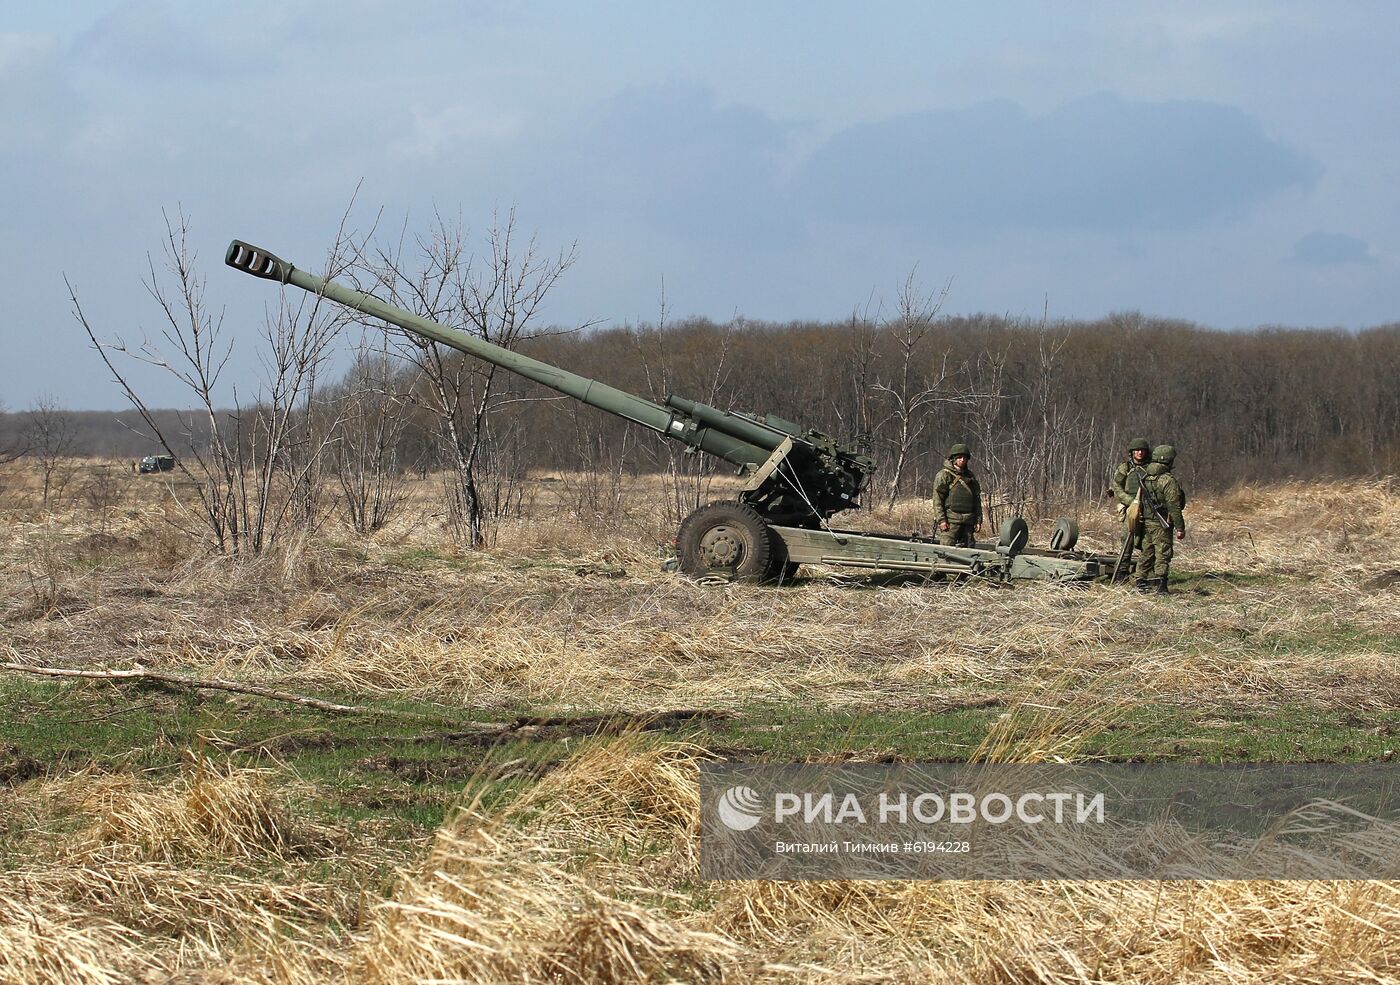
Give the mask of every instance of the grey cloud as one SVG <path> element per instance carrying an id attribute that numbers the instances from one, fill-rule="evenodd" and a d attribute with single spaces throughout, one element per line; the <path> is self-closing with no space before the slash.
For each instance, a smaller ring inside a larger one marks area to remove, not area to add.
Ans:
<path id="1" fill-rule="evenodd" d="M 959 110 L 930 111 L 848 128 L 815 153 L 797 176 L 797 195 L 815 211 L 840 219 L 926 226 L 938 229 L 1025 228 L 1126 231 L 1200 228 L 1241 217 L 1257 204 L 1285 188 L 1313 186 L 1321 174 L 1320 166 L 1293 148 L 1265 135 L 1259 122 L 1236 107 L 1200 102 L 1133 103 L 1110 93 L 1077 100 L 1043 116 L 1033 118 L 1013 102 L 993 102 Z"/>
<path id="2" fill-rule="evenodd" d="M 42 152 L 54 153 L 72 130 L 86 120 L 85 109 L 62 72 L 62 66 L 56 51 L 45 39 L 30 36 L 0 35 L 0 156 L 19 155 L 34 157 Z"/>
<path id="3" fill-rule="evenodd" d="M 783 156 L 787 151 L 791 127 L 747 106 L 718 104 L 711 90 L 686 86 L 631 88 L 595 107 L 586 117 L 550 132 L 560 134 L 543 143 L 526 139 L 512 150 L 525 183 L 521 199 L 545 210 L 592 223 L 618 216 L 679 238 L 724 239 L 735 242 L 760 233 L 768 241 L 790 238 L 802 225 L 791 211 L 779 179 Z"/>
<path id="4" fill-rule="evenodd" d="M 196 20 L 185 13 L 186 7 L 163 0 L 134 0 L 108 13 L 75 39 L 72 49 L 75 55 L 137 78 L 185 77 L 203 82 L 217 76 L 235 76 L 271 66 L 276 45 L 266 43 L 277 18 L 251 11 L 245 18 L 219 16 Z"/>
<path id="5" fill-rule="evenodd" d="M 1303 263 L 1317 265 L 1330 265 L 1354 263 L 1374 263 L 1375 259 L 1367 242 L 1353 236 L 1315 231 L 1300 238 L 1293 246 L 1293 259 Z"/>
<path id="6" fill-rule="evenodd" d="M 487 27 L 522 25 L 528 18 L 524 12 L 505 0 L 417 0 L 408 6 L 397 0 L 303 0 L 281 12 L 287 23 L 281 29 L 290 40 L 352 51 L 361 56 L 377 50 L 382 53 L 386 44 L 411 48 L 417 45 L 433 46 L 461 41 L 471 33 Z M 459 58 L 461 49 L 453 47 Z"/>

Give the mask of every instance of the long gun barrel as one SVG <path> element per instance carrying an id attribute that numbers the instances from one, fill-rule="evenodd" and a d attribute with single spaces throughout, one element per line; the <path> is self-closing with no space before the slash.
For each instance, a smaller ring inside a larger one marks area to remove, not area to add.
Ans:
<path id="1" fill-rule="evenodd" d="M 226 264 L 254 276 L 294 286 L 313 294 L 323 296 L 362 313 L 496 365 L 594 407 L 636 423 L 743 468 L 753 468 L 767 460 L 786 435 L 705 405 L 670 396 L 667 408 L 593 379 L 586 378 L 454 329 L 385 302 L 372 295 L 317 276 L 248 243 L 234 239 L 227 250 Z"/>
<path id="2" fill-rule="evenodd" d="M 827 521 L 836 514 L 855 507 L 875 465 L 863 450 L 774 415 L 727 411 L 671 394 L 660 404 L 546 363 L 405 310 L 366 293 L 304 271 L 261 248 L 234 239 L 227 250 L 226 264 L 250 275 L 297 288 L 500 367 L 567 396 L 733 464 L 748 478 L 733 500 L 713 502 L 695 509 L 681 524 L 676 535 L 677 565 L 689 574 L 725 573 L 740 578 L 779 580 L 791 578 L 800 564 L 824 564 L 910 573 L 979 575 L 996 579 L 1031 578 L 1074 580 L 1096 576 L 1111 559 L 1070 553 L 1077 528 L 1058 549 L 1054 538 L 1049 551 L 1026 550 L 1024 520 L 1008 520 L 997 543 L 962 547 L 932 544 L 922 535 L 871 534 L 832 528 Z"/>

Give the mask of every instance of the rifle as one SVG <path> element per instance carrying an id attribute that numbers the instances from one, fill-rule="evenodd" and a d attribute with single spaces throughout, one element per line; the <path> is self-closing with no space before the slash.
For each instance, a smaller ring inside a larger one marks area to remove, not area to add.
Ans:
<path id="1" fill-rule="evenodd" d="M 1166 530 L 1170 531 L 1173 527 L 1170 514 L 1166 507 L 1159 502 L 1148 486 L 1145 475 L 1139 480 L 1139 496 L 1141 501 L 1147 508 L 1147 512 Z"/>
<path id="2" fill-rule="evenodd" d="M 1113 569 L 1111 582 L 1117 583 L 1120 579 L 1120 575 L 1132 554 L 1135 535 L 1132 529 L 1128 528 L 1126 532 L 1123 544 Z"/>
<path id="3" fill-rule="evenodd" d="M 1138 486 L 1137 495 L 1133 504 L 1127 506 L 1123 516 L 1124 524 L 1127 528 L 1123 535 L 1123 547 L 1119 552 L 1119 559 L 1113 565 L 1113 582 L 1119 581 L 1119 575 L 1126 575 L 1127 571 L 1124 567 L 1133 555 L 1133 542 L 1141 532 L 1142 512 L 1146 508 L 1165 529 L 1172 529 L 1172 521 L 1147 486 L 1147 472 L 1140 466 L 1134 466 L 1127 475 L 1137 473 Z"/>

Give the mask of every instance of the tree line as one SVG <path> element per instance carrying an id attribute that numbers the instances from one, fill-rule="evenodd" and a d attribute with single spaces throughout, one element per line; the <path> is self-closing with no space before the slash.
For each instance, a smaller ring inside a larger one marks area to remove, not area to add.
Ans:
<path id="1" fill-rule="evenodd" d="M 440 224 L 421 238 L 389 248 L 340 236 L 325 269 L 365 290 L 452 327 L 656 401 L 674 393 L 727 409 L 772 413 L 869 449 L 880 466 L 865 503 L 884 507 L 927 492 L 950 444 L 967 442 L 994 510 L 1042 516 L 1103 492 L 1108 474 L 1134 436 L 1178 447 L 1178 470 L 1189 487 L 1210 490 L 1283 476 L 1391 474 L 1400 459 L 1400 324 L 1359 331 L 1271 328 L 1229 332 L 1128 312 L 1088 321 L 944 315 L 944 294 L 922 291 L 912 275 L 897 286 L 892 300 L 832 322 L 670 320 L 622 327 L 564 329 L 539 322 L 540 303 L 573 262 L 572 251 L 547 252 L 517 236 L 512 215 L 491 226 L 484 250 L 473 253 L 461 231 Z M 449 525 L 469 544 L 487 540 L 494 518 L 520 510 L 526 474 L 543 469 L 561 472 L 580 513 L 617 509 L 623 477 L 646 472 L 666 475 L 660 494 L 673 520 L 704 501 L 716 466 L 621 421 L 453 350 L 364 324 L 352 366 L 340 379 L 328 378 L 329 355 L 354 335 L 358 316 L 312 296 L 285 297 L 264 330 L 270 375 L 254 402 L 239 408 L 216 407 L 221 327 L 203 298 L 203 284 L 185 247 L 185 219 L 168 229 L 165 271 L 153 267 L 148 285 L 170 317 L 167 341 L 187 358 L 180 375 L 196 397 L 197 412 L 179 415 L 149 408 L 127 387 L 135 412 L 121 427 L 146 436 L 146 452 L 169 450 L 196 483 L 204 523 L 224 551 L 262 550 L 285 526 L 312 524 L 338 507 L 361 530 L 381 526 L 398 506 L 405 474 L 441 475 Z M 110 432 L 112 416 L 70 415 L 71 450 L 131 455 L 132 441 Z M 74 312 L 120 381 L 120 356 L 149 357 L 102 341 L 73 296 Z M 0 447 L 21 446 L 33 411 L 0 417 Z"/>
<path id="2" fill-rule="evenodd" d="M 527 349 L 539 358 L 654 398 L 669 390 L 729 408 L 773 413 L 840 436 L 868 442 L 881 465 L 875 490 L 887 500 L 926 493 L 950 443 L 966 440 L 996 496 L 1015 503 L 1094 497 L 1133 436 L 1178 447 L 1181 475 L 1193 487 L 1215 489 L 1278 477 L 1394 473 L 1400 457 L 1400 324 L 1358 332 L 1276 328 L 1229 332 L 1123 313 L 1095 321 L 1031 322 L 1000 317 L 936 317 L 914 340 L 904 319 L 787 324 L 687 322 L 667 327 L 643 326 L 540 341 Z M 553 400 L 512 406 L 510 419 L 535 467 L 578 468 L 627 447 L 638 467 L 655 467 L 655 444 L 628 445 L 619 422 L 588 419 Z"/>

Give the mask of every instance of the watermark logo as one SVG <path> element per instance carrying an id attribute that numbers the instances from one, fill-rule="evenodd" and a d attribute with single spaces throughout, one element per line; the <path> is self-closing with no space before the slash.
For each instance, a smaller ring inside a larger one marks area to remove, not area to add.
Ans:
<path id="1" fill-rule="evenodd" d="M 746 831 L 758 824 L 762 817 L 763 810 L 761 798 L 752 788 L 742 785 L 736 785 L 726 790 L 717 802 L 717 814 L 725 826 L 735 831 Z"/>
<path id="2" fill-rule="evenodd" d="M 701 877 L 707 879 L 1257 879 L 1393 879 L 1400 876 L 1395 846 L 1400 838 L 1400 764 L 994 764 L 760 763 L 708 762 L 701 765 Z"/>

